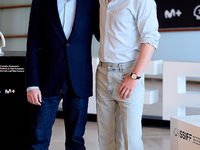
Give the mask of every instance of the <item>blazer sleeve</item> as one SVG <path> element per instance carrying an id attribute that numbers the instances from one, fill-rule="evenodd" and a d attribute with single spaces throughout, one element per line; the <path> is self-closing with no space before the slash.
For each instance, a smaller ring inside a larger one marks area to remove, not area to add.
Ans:
<path id="1" fill-rule="evenodd" d="M 26 79 L 26 87 L 34 86 L 38 86 L 39 88 L 38 70 L 39 51 L 39 19 L 38 8 L 38 4 L 37 0 L 33 0 L 32 4 L 31 9 L 29 20 L 28 36 L 27 43 L 26 61 L 26 73 L 25 71 Z"/>

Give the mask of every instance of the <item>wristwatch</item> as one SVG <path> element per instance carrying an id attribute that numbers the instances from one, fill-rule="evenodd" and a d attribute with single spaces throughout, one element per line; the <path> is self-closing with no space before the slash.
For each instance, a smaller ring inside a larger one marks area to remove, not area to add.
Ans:
<path id="1" fill-rule="evenodd" d="M 141 76 L 137 76 L 137 74 L 135 73 L 131 73 L 130 75 L 133 80 L 136 80 L 141 78 Z"/>

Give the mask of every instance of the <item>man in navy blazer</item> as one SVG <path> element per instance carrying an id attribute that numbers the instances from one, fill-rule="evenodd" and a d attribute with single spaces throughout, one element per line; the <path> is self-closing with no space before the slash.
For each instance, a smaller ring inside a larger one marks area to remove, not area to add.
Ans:
<path id="1" fill-rule="evenodd" d="M 29 149 L 33 150 L 47 150 L 50 142 L 52 127 L 54 123 L 60 99 L 63 98 L 63 105 L 65 126 L 66 140 L 65 145 L 67 150 L 83 150 L 85 149 L 83 137 L 87 120 L 88 97 L 92 95 L 92 77 L 91 50 L 91 42 L 93 33 L 99 39 L 99 5 L 98 0 L 33 0 L 31 9 L 27 45 L 26 70 L 26 77 L 27 97 L 28 101 L 32 104 L 30 120 L 32 133 L 31 131 L 30 145 Z M 64 27 L 67 27 L 64 24 L 67 20 L 65 15 L 70 15 L 72 26 L 66 28 L 71 28 L 67 38 Z M 71 14 L 69 11 L 71 8 Z"/>

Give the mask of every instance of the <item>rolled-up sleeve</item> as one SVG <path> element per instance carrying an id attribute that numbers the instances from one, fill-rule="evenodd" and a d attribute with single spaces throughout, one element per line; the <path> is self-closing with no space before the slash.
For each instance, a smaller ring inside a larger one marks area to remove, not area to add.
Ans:
<path id="1" fill-rule="evenodd" d="M 156 4 L 154 0 L 138 0 L 137 18 L 137 24 L 140 35 L 141 41 L 141 43 L 148 43 L 153 46 L 157 49 L 159 43 L 160 35 L 158 31 L 158 26 L 159 28 L 157 17 L 157 13 Z"/>

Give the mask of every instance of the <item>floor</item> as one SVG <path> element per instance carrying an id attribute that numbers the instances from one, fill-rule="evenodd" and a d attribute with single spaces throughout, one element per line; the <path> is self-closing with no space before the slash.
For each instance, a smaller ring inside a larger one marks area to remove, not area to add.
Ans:
<path id="1" fill-rule="evenodd" d="M 170 132 L 169 128 L 161 128 L 147 127 L 143 127 L 143 134 L 144 150 L 170 150 Z M 51 141 L 50 150 L 64 150 L 64 126 L 63 119 L 56 119 L 53 129 L 52 137 Z M 99 150 L 98 148 L 97 129 L 97 123 L 95 122 L 88 122 L 86 126 L 86 130 L 84 138 L 85 138 L 85 142 L 87 150 Z"/>

